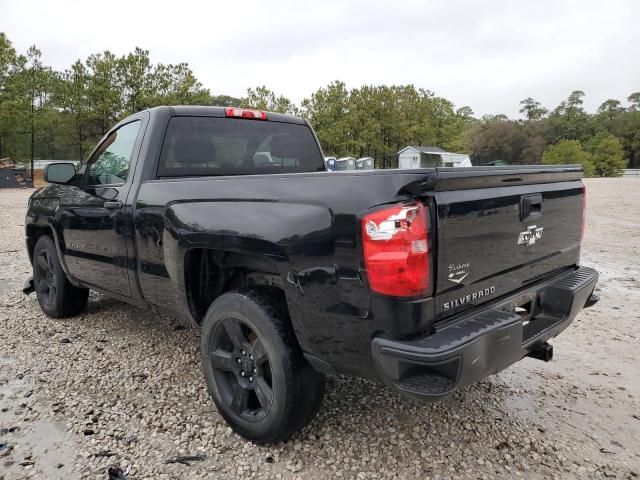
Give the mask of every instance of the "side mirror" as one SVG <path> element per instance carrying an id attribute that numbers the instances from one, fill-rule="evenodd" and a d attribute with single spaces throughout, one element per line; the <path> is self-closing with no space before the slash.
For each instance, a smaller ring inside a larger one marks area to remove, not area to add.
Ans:
<path id="1" fill-rule="evenodd" d="M 63 162 L 59 163 L 51 163 L 46 166 L 44 172 L 44 180 L 49 183 L 66 184 L 74 178 L 76 174 L 75 165 L 71 163 L 66 163 Z"/>

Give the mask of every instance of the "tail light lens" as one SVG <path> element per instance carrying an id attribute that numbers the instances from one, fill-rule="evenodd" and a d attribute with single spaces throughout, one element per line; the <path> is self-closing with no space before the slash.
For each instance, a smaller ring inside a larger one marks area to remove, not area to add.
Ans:
<path id="1" fill-rule="evenodd" d="M 582 244 L 584 236 L 585 227 L 586 221 L 587 193 L 586 186 L 583 185 L 582 190 L 582 218 L 581 223 L 580 240 L 580 244 Z"/>
<path id="2" fill-rule="evenodd" d="M 416 296 L 427 293 L 430 286 L 429 255 L 427 214 L 426 207 L 418 202 L 410 204 L 397 204 L 368 214 L 363 218 L 362 230 L 365 264 L 370 287 L 375 292 L 386 295 L 402 297 Z"/>

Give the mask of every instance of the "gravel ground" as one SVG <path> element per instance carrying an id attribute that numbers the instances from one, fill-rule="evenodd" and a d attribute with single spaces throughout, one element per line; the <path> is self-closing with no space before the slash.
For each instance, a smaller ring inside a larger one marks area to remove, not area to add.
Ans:
<path id="1" fill-rule="evenodd" d="M 270 478 L 278 479 L 343 478 L 637 478 L 640 474 L 640 355 L 637 350 L 640 333 L 640 179 L 596 179 L 587 181 L 589 209 L 583 263 L 599 269 L 601 302 L 583 314 L 554 342 L 556 358 L 547 364 L 528 359 L 437 404 L 417 404 L 380 385 L 347 377 L 331 377 L 322 411 L 310 426 L 287 443 L 269 447 L 256 447 L 232 433 L 209 400 L 199 366 L 198 333 L 175 322 L 93 294 L 87 311 L 81 317 L 52 321 L 42 314 L 33 295 L 27 298 L 18 291 L 30 268 L 23 246 L 23 219 L 29 190 L 0 190 L 0 407 L 0 479 L 34 478 L 95 479 Z"/>

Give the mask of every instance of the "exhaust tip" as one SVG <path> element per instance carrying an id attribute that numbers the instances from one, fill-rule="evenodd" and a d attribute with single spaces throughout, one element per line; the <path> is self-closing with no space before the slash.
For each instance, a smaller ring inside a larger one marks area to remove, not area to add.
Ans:
<path id="1" fill-rule="evenodd" d="M 553 358 L 553 346 L 547 342 L 537 345 L 528 355 L 529 357 L 547 362 L 551 361 Z"/>

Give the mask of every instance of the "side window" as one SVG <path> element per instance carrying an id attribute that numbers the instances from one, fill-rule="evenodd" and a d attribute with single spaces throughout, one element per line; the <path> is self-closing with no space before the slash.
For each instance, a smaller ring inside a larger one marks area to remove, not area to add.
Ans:
<path id="1" fill-rule="evenodd" d="M 88 172 L 88 185 L 123 185 L 126 181 L 128 176 L 130 163 L 134 145 L 140 128 L 141 123 L 139 120 L 127 124 L 112 132 L 100 146 L 90 161 Z"/>

